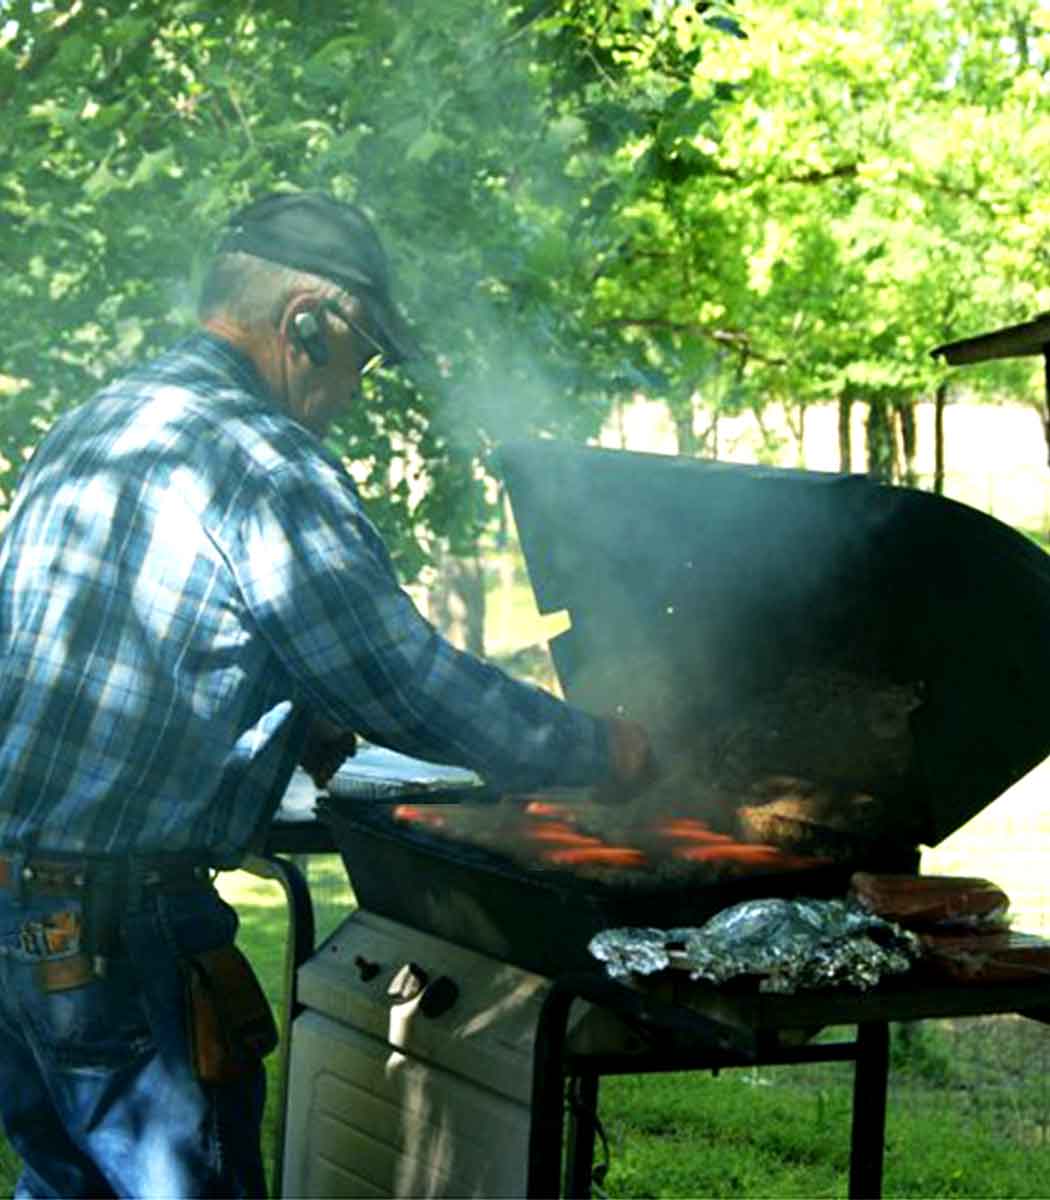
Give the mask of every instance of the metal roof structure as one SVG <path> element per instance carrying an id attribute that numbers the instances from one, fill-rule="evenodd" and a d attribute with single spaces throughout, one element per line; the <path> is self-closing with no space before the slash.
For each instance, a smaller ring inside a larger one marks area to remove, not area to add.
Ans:
<path id="1" fill-rule="evenodd" d="M 1050 312 L 1039 315 L 1030 321 L 988 332 L 939 346 L 931 351 L 932 357 L 942 357 L 950 365 L 964 365 L 996 359 L 1042 354 L 1046 356 L 1050 348 Z"/>

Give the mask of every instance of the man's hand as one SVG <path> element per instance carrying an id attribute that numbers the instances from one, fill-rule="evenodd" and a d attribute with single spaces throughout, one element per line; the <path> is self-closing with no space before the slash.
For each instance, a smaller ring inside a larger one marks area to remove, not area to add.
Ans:
<path id="1" fill-rule="evenodd" d="M 606 718 L 610 753 L 610 774 L 608 779 L 595 790 L 595 798 L 604 802 L 625 801 L 637 794 L 656 778 L 658 773 L 649 737 L 643 726 L 636 722 L 616 717 Z"/>
<path id="2" fill-rule="evenodd" d="M 310 776 L 318 789 L 324 789 L 346 759 L 355 754 L 357 738 L 353 731 L 341 728 L 324 719 L 315 717 L 312 721 L 300 758 L 300 764 Z"/>

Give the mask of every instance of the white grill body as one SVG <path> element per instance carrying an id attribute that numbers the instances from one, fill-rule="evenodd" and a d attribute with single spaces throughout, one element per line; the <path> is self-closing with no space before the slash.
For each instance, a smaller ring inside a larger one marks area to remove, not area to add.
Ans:
<path id="1" fill-rule="evenodd" d="M 299 999 L 306 1009 L 293 1024 L 283 1181 L 284 1197 L 519 1197 L 525 1195 L 534 1033 L 549 980 L 366 912 L 353 913 L 299 972 Z M 422 967 L 431 981 L 444 975 L 459 991 L 449 1009 L 428 1016 L 424 997 L 394 1003 L 387 989 L 400 969 L 410 963 Z"/>

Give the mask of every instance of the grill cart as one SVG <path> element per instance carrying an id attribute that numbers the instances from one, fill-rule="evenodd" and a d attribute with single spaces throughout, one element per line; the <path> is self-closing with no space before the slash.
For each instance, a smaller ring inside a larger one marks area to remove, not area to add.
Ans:
<path id="1" fill-rule="evenodd" d="M 499 457 L 540 610 L 568 612 L 572 627 L 551 648 L 565 695 L 588 708 L 636 717 L 652 729 L 665 772 L 653 789 L 634 801 L 604 807 L 577 793 L 500 797 L 463 782 L 363 796 L 336 783 L 319 812 L 347 868 L 359 906 L 299 970 L 290 1048 L 283 1182 L 285 1196 L 514 1196 L 589 1195 L 600 1077 L 607 1074 L 843 1059 L 856 1062 L 850 1195 L 880 1193 L 890 1021 L 1019 1012 L 1043 1018 L 1050 993 L 1041 981 L 954 984 L 905 975 L 866 991 L 833 989 L 778 995 L 700 983 L 679 970 L 613 982 L 586 949 L 595 932 L 619 926 L 693 927 L 738 900 L 756 897 L 842 897 L 855 870 L 914 873 L 922 845 L 936 845 L 1050 753 L 1050 732 L 1039 704 L 1050 665 L 1050 558 L 989 516 L 941 498 L 856 477 L 742 467 L 541 442 L 507 447 Z M 830 1045 L 811 1041 L 820 1027 L 855 1026 L 855 1038 Z"/>

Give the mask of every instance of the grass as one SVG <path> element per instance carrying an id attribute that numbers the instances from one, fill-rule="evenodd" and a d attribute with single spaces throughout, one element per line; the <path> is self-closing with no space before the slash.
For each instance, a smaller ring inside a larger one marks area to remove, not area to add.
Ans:
<path id="1" fill-rule="evenodd" d="M 279 884 L 239 871 L 219 877 L 219 891 L 236 907 L 241 919 L 238 942 L 253 964 L 264 990 L 280 1020 L 283 995 L 287 930 L 287 912 L 283 892 Z M 298 861 L 307 876 L 313 897 L 317 945 L 333 930 L 355 901 L 339 856 L 324 855 Z M 268 1163 L 274 1162 L 277 1115 L 279 1055 L 273 1054 L 267 1060 L 268 1090 L 263 1132 L 264 1159 Z"/>
<path id="2" fill-rule="evenodd" d="M 839 1197 L 847 1194 L 853 1073 L 848 1064 L 826 1063 L 797 1067 L 680 1074 L 605 1078 L 601 1084 L 600 1112 L 611 1155 L 600 1186 L 611 1197 Z M 1047 1089 L 1050 1030 L 1022 1018 L 985 1018 L 967 1021 L 919 1023 L 895 1027 L 891 1053 L 892 1066 L 883 1192 L 888 1197 L 1050 1197 L 1050 1155 L 1045 1153 L 1050 1106 Z M 243 941 L 274 996 L 278 990 L 284 913 L 276 887 L 235 873 L 224 886 L 243 914 Z M 318 910 L 319 938 L 334 928 L 352 902 L 338 858 L 311 862 L 310 879 Z M 269 888 L 270 897 L 261 911 L 246 900 L 260 901 Z M 840 1038 L 847 1031 L 827 1030 L 823 1037 Z"/>
<path id="3" fill-rule="evenodd" d="M 698 1074 L 615 1078 L 602 1082 L 601 1105 L 610 1147 L 611 1165 L 603 1184 L 610 1195 L 626 1197 L 733 1197 L 737 1196 L 834 1197 L 845 1195 L 848 1173 L 852 1075 L 848 1065 L 828 1064 L 805 1073 L 794 1067 L 728 1072 L 716 1078 Z M 886 1133 L 884 1194 L 889 1197 L 1042 1197 L 1050 1195 L 1050 1167 L 1025 1139 L 1008 1135 L 994 1113 L 972 1114 L 954 1093 L 967 1087 L 965 1079 L 932 1087 L 899 1066 L 894 1071 Z"/>
<path id="4" fill-rule="evenodd" d="M 603 1185 L 610 1195 L 625 1197 L 766 1196 L 838 1197 L 846 1194 L 851 1110 L 852 1071 L 846 1064 L 820 1064 L 809 1067 L 769 1068 L 724 1073 L 614 1078 L 602 1081 L 601 1105 L 612 1161 Z M 985 1094 L 988 1102 L 975 1108 L 966 1097 L 983 1094 L 969 1057 L 958 1053 L 961 1031 L 930 1023 L 894 1039 L 883 1192 L 887 1197 L 1044 1197 L 1050 1194 L 1050 1164 L 1032 1150 L 1042 1136 L 1015 1119 L 1016 1096 Z M 968 1021 L 964 1037 L 987 1046 L 988 1030 Z"/>
<path id="5" fill-rule="evenodd" d="M 601 1186 L 612 1197 L 838 1197 L 846 1195 L 852 1078 L 848 1064 L 829 1064 L 738 1071 L 606 1078 L 602 1081 L 600 1109 L 611 1156 Z M 894 1035 L 884 1181 L 886 1197 L 1050 1197 L 1050 1154 L 1046 1153 L 1048 1115 L 1047 1076 L 1050 1032 L 1033 1022 L 1009 1018 L 985 1018 L 980 1021 L 928 1023 L 897 1028 Z M 240 943 L 251 958 L 272 1001 L 278 1007 L 282 988 L 286 917 L 280 886 L 237 871 L 220 879 L 220 888 L 242 915 Z M 338 858 L 312 859 L 309 872 L 321 939 L 335 927 L 353 901 Z M 11 1197 L 18 1169 L 16 1157 L 0 1139 L 0 1195 Z M 268 1060 L 271 1083 L 264 1147 L 269 1162 L 273 1159 L 277 1055 Z"/>

